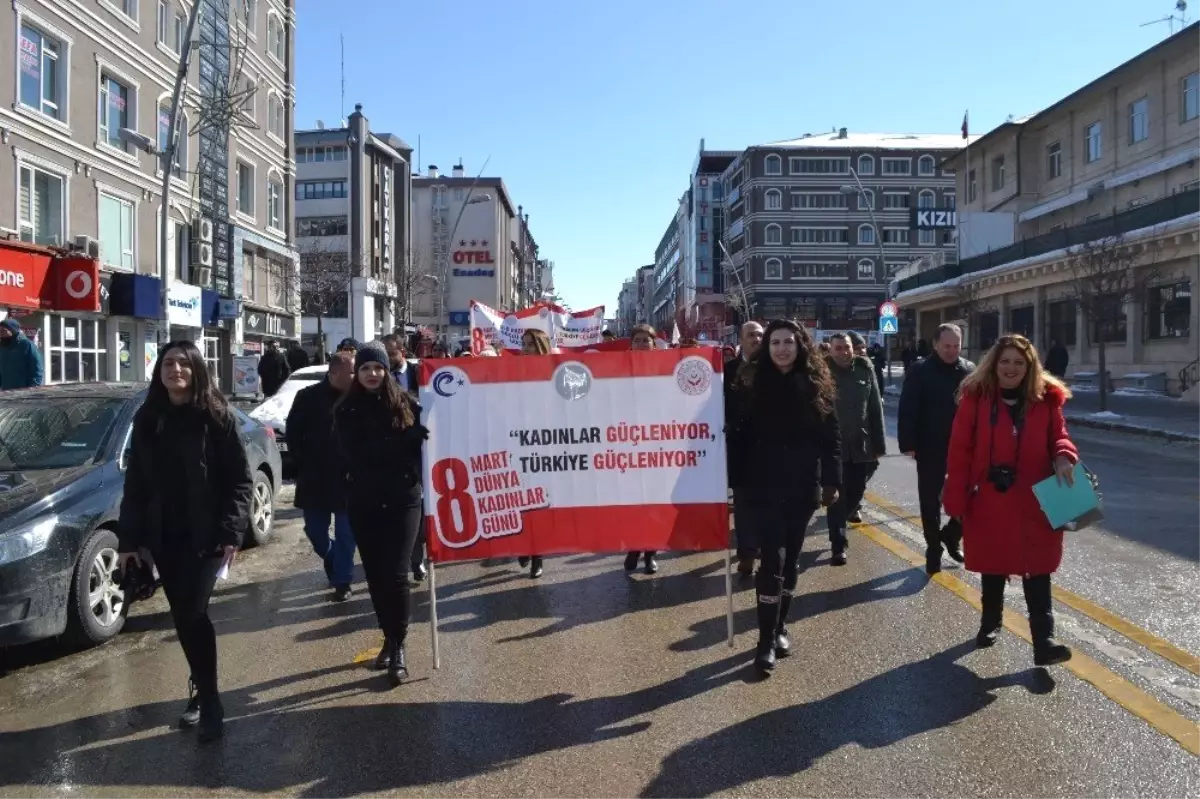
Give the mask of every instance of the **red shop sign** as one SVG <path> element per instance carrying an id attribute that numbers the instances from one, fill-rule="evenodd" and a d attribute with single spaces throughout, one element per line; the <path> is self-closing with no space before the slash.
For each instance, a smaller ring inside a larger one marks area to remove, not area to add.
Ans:
<path id="1" fill-rule="evenodd" d="M 42 248 L 5 241 L 0 243 L 0 306 L 36 310 L 50 306 L 44 297 L 47 279 L 50 272 L 53 256 Z"/>
<path id="2" fill-rule="evenodd" d="M 65 311 L 98 312 L 100 308 L 100 280 L 98 261 L 84 256 L 65 256 L 55 260 L 50 282 L 47 291 L 55 309 Z"/>

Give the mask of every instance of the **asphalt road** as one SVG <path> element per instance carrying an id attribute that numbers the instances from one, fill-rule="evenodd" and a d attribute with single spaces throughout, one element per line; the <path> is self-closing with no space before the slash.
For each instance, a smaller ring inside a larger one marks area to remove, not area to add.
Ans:
<path id="1" fill-rule="evenodd" d="M 1171 724 L 1174 709 L 1128 692 L 1137 676 L 1110 670 L 1082 653 L 1071 665 L 1035 670 L 1018 623 L 991 650 L 975 651 L 972 641 L 978 622 L 969 585 L 948 574 L 931 583 L 913 563 L 900 520 L 852 532 L 850 565 L 831 568 L 821 518 L 808 539 L 792 632 L 795 652 L 768 681 L 757 680 L 749 668 L 755 635 L 750 585 L 736 578 L 736 648 L 725 646 L 724 562 L 714 553 L 664 557 L 657 577 L 625 576 L 619 555 L 550 557 L 543 580 L 531 581 L 512 564 L 459 564 L 439 568 L 442 669 L 431 669 L 427 592 L 423 589 L 410 647 L 411 682 L 392 692 L 363 664 L 379 641 L 364 591 L 343 605 L 328 603 L 324 580 L 291 513 L 284 510 L 276 542 L 246 555 L 214 603 L 228 723 L 224 741 L 199 748 L 191 734 L 170 729 L 183 703 L 187 672 L 159 597 L 136 609 L 127 632 L 105 648 L 76 655 L 41 646 L 0 654 L 0 796 L 304 795 L 557 796 L 823 795 L 834 796 L 1180 796 L 1197 794 L 1197 757 L 1163 730 L 1173 730 L 1194 753 L 1198 746 Z M 875 485 L 899 483 L 904 468 L 896 463 Z"/>

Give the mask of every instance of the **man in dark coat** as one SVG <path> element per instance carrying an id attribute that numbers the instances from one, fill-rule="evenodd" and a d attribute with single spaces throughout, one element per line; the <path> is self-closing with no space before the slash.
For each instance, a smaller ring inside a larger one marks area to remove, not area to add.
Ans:
<path id="1" fill-rule="evenodd" d="M 265 351 L 261 357 L 258 366 L 258 371 L 264 396 L 269 397 L 273 396 L 290 374 L 290 369 L 286 360 L 279 350 L 278 343 L 272 340 L 267 343 Z"/>
<path id="2" fill-rule="evenodd" d="M 286 438 L 296 470 L 294 505 L 302 510 L 305 530 L 316 554 L 322 559 L 329 583 L 335 589 L 334 601 L 346 601 L 352 594 L 355 544 L 347 513 L 340 454 L 333 436 L 333 406 L 350 387 L 354 378 L 353 356 L 338 351 L 331 358 L 325 379 L 296 393 L 286 423 Z M 329 534 L 331 519 L 334 532 L 332 540 Z"/>
<path id="3" fill-rule="evenodd" d="M 383 337 L 382 341 L 388 354 L 389 362 L 389 372 L 401 387 L 415 396 L 418 392 L 417 371 L 408 363 L 406 350 L 400 335 L 391 334 Z"/>
<path id="4" fill-rule="evenodd" d="M 904 380 L 898 411 L 898 435 L 900 451 L 917 461 L 919 503 L 926 546 L 926 569 L 930 576 L 940 571 L 944 543 L 954 561 L 963 562 L 960 535 L 943 536 L 941 524 L 942 511 L 941 496 L 946 476 L 949 443 L 957 405 L 956 396 L 959 385 L 975 368 L 974 364 L 961 357 L 962 331 L 957 325 L 943 324 L 937 330 L 934 342 L 934 353 L 913 366 Z"/>
<path id="5" fill-rule="evenodd" d="M 298 342 L 290 342 L 286 358 L 290 371 L 293 372 L 310 365 L 309 357 L 306 351 L 302 348 Z"/>
<path id="6" fill-rule="evenodd" d="M 1045 367 L 1047 371 L 1059 378 L 1065 378 L 1069 362 L 1069 353 L 1066 347 L 1060 341 L 1056 340 L 1052 342 L 1045 361 Z"/>
<path id="7" fill-rule="evenodd" d="M 37 345 L 27 337 L 17 321 L 11 317 L 0 322 L 0 390 L 7 390 L 34 387 L 42 385 L 44 381 L 44 372 L 42 355 Z"/>
<path id="8" fill-rule="evenodd" d="M 727 450 L 729 484 L 733 491 L 735 529 L 737 537 L 738 572 L 744 576 L 752 576 L 758 547 L 750 532 L 753 528 L 748 515 L 751 511 L 744 500 L 741 485 L 743 477 L 740 465 L 741 458 L 731 450 Z M 725 364 L 723 373 L 726 423 L 738 418 L 736 414 L 738 393 L 731 390 L 740 370 L 753 356 L 761 346 L 765 328 L 761 324 L 752 321 L 744 324 L 741 329 L 740 339 L 741 351 L 739 355 Z"/>

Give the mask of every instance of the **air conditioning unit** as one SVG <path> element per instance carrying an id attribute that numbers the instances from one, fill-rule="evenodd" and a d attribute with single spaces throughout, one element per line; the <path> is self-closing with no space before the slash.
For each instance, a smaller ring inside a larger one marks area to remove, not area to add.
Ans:
<path id="1" fill-rule="evenodd" d="M 193 266 L 191 270 L 191 284 L 203 287 L 210 285 L 212 280 L 212 268 L 204 266 Z"/>
<path id="2" fill-rule="evenodd" d="M 192 227 L 192 238 L 197 241 L 205 243 L 211 243 L 213 239 L 213 223 L 211 219 L 201 217 L 193 220 Z"/>
<path id="3" fill-rule="evenodd" d="M 191 265 L 193 268 L 200 267 L 211 267 L 213 263 L 213 248 L 211 243 L 199 241 L 193 241 L 191 249 Z"/>
<path id="4" fill-rule="evenodd" d="M 100 251 L 99 242 L 91 237 L 86 235 L 77 235 L 74 239 L 74 248 L 79 251 L 85 253 L 89 258 L 98 259 L 100 256 Z"/>

